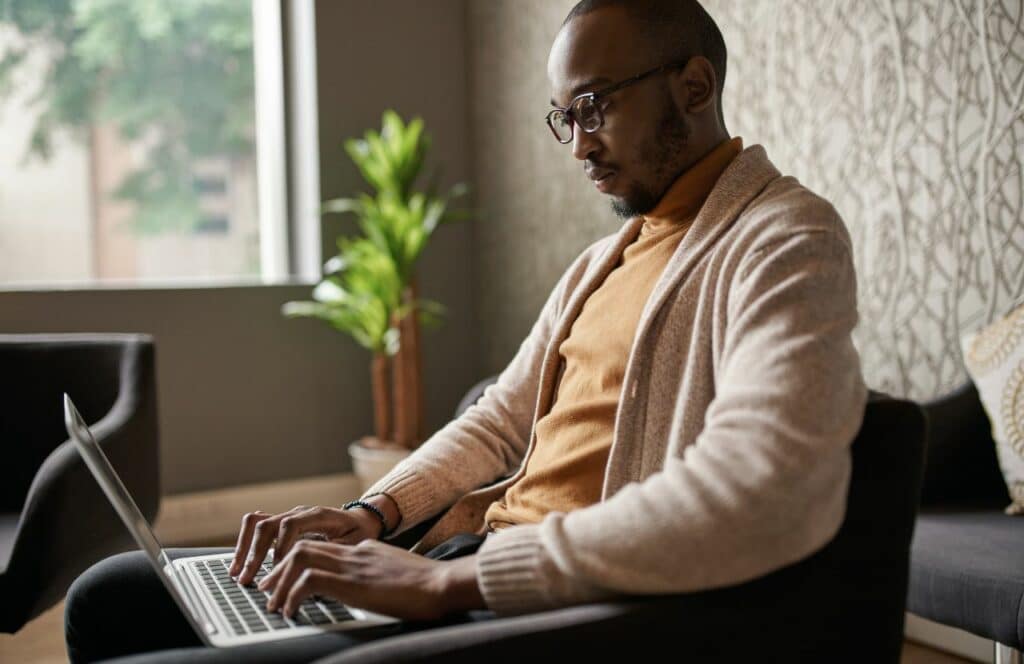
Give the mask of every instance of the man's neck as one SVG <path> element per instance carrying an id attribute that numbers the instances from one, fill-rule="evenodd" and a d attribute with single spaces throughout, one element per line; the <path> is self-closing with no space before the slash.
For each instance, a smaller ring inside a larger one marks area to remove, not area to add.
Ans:
<path id="1" fill-rule="evenodd" d="M 691 142 L 688 146 L 690 154 L 684 166 L 676 175 L 677 178 L 690 169 L 704 158 L 724 142 L 732 138 L 727 132 L 719 130 L 711 133 L 705 133 L 694 131 L 691 135 Z M 696 139 L 699 135 L 700 139 Z"/>

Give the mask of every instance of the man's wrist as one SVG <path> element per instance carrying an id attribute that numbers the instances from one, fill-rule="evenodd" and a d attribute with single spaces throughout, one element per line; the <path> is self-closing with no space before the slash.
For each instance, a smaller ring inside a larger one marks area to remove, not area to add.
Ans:
<path id="1" fill-rule="evenodd" d="M 354 500 L 344 505 L 342 509 L 346 511 L 359 510 L 367 513 L 374 522 L 379 525 L 379 530 L 375 538 L 380 539 L 391 534 L 393 527 L 388 521 L 386 516 L 382 510 L 371 503 L 363 500 Z"/>
<path id="2" fill-rule="evenodd" d="M 381 493 L 361 498 L 362 501 L 369 503 L 379 509 L 383 514 L 386 521 L 390 528 L 390 534 L 396 532 L 402 521 L 402 517 L 397 504 L 391 497 L 386 494 Z"/>
<path id="3" fill-rule="evenodd" d="M 479 586 L 476 570 L 476 555 L 471 555 L 442 563 L 438 568 L 439 581 L 438 585 L 443 609 L 446 614 L 459 613 L 486 608 L 486 603 Z"/>

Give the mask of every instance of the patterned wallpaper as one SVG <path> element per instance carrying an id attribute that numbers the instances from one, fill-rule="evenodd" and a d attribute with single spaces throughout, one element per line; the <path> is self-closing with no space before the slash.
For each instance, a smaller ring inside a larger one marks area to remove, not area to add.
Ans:
<path id="1" fill-rule="evenodd" d="M 1024 4 L 1019 0 L 705 0 L 722 29 L 731 55 L 724 103 L 727 125 L 748 144 L 763 143 L 775 164 L 833 202 L 852 231 L 860 284 L 861 322 L 855 334 L 870 386 L 922 399 L 942 393 L 965 378 L 958 338 L 1009 309 L 1024 293 Z M 545 134 L 542 119 L 549 93 L 544 69 L 549 46 L 572 1 L 530 0 L 472 0 L 470 4 L 471 77 L 478 192 L 485 218 L 478 224 L 485 368 L 498 371 L 511 357 L 560 273 L 584 246 L 619 225 L 568 152 Z"/>

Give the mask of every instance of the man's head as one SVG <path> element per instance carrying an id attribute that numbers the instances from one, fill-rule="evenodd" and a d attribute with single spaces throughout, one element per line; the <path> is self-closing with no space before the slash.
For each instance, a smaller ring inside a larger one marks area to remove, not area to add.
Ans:
<path id="1" fill-rule="evenodd" d="M 726 67 L 726 50 L 719 28 L 696 0 L 582 0 L 570 11 L 552 47 L 548 62 L 548 73 L 553 89 L 552 106 L 565 108 L 579 95 L 599 91 L 665 65 L 679 63 L 654 73 L 596 100 L 604 124 L 591 134 L 574 125 L 571 143 L 574 157 L 583 161 L 587 172 L 601 191 L 610 195 L 615 212 L 625 218 L 650 212 L 679 175 L 728 136 L 720 107 Z"/>

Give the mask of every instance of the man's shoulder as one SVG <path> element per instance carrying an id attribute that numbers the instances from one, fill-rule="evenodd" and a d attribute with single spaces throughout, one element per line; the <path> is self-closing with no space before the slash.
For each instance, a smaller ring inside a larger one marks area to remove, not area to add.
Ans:
<path id="1" fill-rule="evenodd" d="M 735 244 L 754 251 L 800 235 L 813 234 L 832 240 L 838 240 L 849 248 L 851 244 L 848 229 L 839 213 L 829 201 L 809 189 L 792 176 L 780 176 L 769 183 L 749 204 L 738 217 L 733 227 Z"/>

